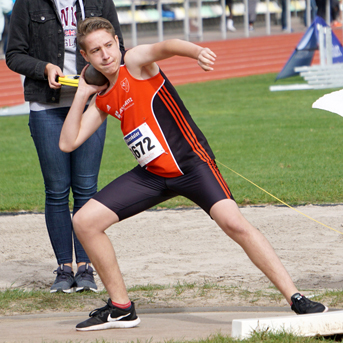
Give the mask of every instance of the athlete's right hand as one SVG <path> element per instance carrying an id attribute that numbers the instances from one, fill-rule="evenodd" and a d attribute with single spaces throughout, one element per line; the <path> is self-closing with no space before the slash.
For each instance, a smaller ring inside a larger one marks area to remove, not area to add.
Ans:
<path id="1" fill-rule="evenodd" d="M 107 82 L 105 85 L 99 86 L 91 84 L 88 84 L 85 80 L 85 73 L 86 69 L 90 66 L 89 65 L 88 63 L 83 69 L 80 75 L 79 80 L 78 87 L 78 91 L 79 93 L 82 92 L 90 96 L 93 94 L 101 92 L 109 87 Z"/>

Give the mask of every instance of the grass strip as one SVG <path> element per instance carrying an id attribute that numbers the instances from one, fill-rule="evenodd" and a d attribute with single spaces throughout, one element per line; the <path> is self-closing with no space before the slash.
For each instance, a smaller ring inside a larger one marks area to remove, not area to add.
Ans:
<path id="1" fill-rule="evenodd" d="M 222 285 L 221 283 L 209 282 L 205 282 L 201 283 L 178 283 L 174 285 L 157 285 L 159 284 L 138 285 L 128 288 L 128 293 L 131 300 L 135 301 L 137 309 L 162 308 L 188 307 L 239 306 L 262 306 L 289 307 L 281 294 L 272 286 L 262 290 L 251 290 L 237 286 Z M 51 294 L 48 290 L 36 289 L 29 290 L 9 288 L 0 292 L 0 315 L 11 315 L 46 312 L 75 312 L 90 311 L 96 308 L 103 307 L 109 296 L 105 290 L 98 293 L 90 292 L 76 292 L 69 294 L 60 292 Z M 306 295 L 311 295 L 311 300 L 323 302 L 330 308 L 343 308 L 343 290 L 301 290 Z"/>

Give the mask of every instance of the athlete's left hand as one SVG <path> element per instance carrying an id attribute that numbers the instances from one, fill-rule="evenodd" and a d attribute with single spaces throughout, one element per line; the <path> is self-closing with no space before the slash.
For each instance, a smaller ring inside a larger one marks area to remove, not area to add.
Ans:
<path id="1" fill-rule="evenodd" d="M 212 71 L 213 69 L 212 65 L 214 65 L 215 60 L 217 56 L 216 55 L 215 53 L 208 48 L 203 48 L 200 52 L 198 56 L 198 65 L 205 71 Z"/>

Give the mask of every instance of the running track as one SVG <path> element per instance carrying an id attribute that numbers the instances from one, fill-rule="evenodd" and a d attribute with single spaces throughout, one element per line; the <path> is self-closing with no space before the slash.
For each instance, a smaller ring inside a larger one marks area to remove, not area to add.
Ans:
<path id="1" fill-rule="evenodd" d="M 302 37 L 305 32 L 237 39 L 202 42 L 201 45 L 206 46 L 213 50 L 217 56 L 216 62 L 214 66 L 215 70 L 211 72 L 205 72 L 200 69 L 195 61 L 187 58 L 179 57 L 175 57 L 159 62 L 160 66 L 174 85 L 207 81 L 269 73 L 276 73 L 280 71 L 287 61 Z M 20 104 L 24 102 L 23 92 L 21 83 L 20 76 L 8 69 L 4 60 L 0 60 L 0 107 L 11 106 Z M 319 61 L 319 55 L 317 50 L 314 58 L 313 63 L 318 65 Z M 339 40 L 342 41 L 342 30 L 337 30 L 335 33 Z"/>

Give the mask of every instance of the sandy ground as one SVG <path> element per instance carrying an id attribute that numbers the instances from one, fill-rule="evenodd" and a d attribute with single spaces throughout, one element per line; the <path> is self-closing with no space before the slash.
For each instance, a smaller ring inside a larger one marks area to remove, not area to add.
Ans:
<path id="1" fill-rule="evenodd" d="M 226 236 L 201 209 L 191 209 L 161 210 L 150 210 L 111 227 L 107 232 L 115 248 L 125 281 L 127 286 L 152 284 L 173 285 L 186 282 L 188 283 L 210 281 L 232 286 L 238 286 L 253 290 L 266 289 L 270 286 L 269 281 L 251 262 L 240 247 Z M 341 267 L 343 258 L 343 205 L 314 206 L 310 205 L 295 208 L 308 216 L 329 226 L 334 230 L 328 228 L 287 207 L 281 206 L 253 206 L 241 208 L 242 213 L 254 225 L 260 229 L 270 242 L 283 262 L 299 289 L 343 289 L 343 271 Z M 0 290 L 7 287 L 42 288 L 49 288 L 55 277 L 53 271 L 56 267 L 56 262 L 47 233 L 43 214 L 23 214 L 11 215 L 1 214 L 0 219 Z"/>

